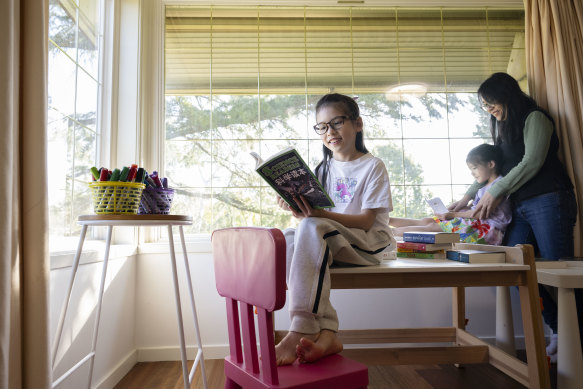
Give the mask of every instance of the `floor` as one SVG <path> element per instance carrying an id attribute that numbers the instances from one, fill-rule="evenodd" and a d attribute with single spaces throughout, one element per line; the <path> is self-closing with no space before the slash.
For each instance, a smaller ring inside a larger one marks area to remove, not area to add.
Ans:
<path id="1" fill-rule="evenodd" d="M 383 389 L 387 388 L 400 389 L 520 389 L 525 387 L 489 365 L 467 365 L 459 368 L 452 365 L 419 365 L 397 366 L 377 365 L 356 354 L 349 357 L 368 363 L 369 369 L 369 389 Z M 184 389 L 181 364 L 178 360 L 168 362 L 140 362 L 116 385 L 115 389 Z M 206 360 L 205 364 L 209 389 L 224 388 L 223 360 Z M 556 365 L 551 365 L 550 375 L 551 379 L 551 389 L 556 389 Z M 202 382 L 200 378 L 200 368 L 195 375 L 195 381 L 191 388 L 203 388 Z M 518 350 L 518 357 L 524 360 L 525 356 L 524 350 Z"/>

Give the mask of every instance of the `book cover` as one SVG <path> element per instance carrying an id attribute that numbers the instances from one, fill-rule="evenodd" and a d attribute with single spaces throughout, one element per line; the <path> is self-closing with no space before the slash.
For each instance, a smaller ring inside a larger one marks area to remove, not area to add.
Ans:
<path id="1" fill-rule="evenodd" d="M 403 232 L 403 241 L 407 242 L 430 243 L 430 244 L 447 243 L 451 243 L 460 242 L 460 236 L 458 233 L 440 232 L 413 231 L 409 232 Z"/>
<path id="2" fill-rule="evenodd" d="M 497 252 L 476 250 L 450 250 L 452 251 L 447 251 L 446 255 L 447 259 L 467 263 L 504 263 L 506 259 L 506 255 L 504 251 Z"/>
<path id="3" fill-rule="evenodd" d="M 398 241 L 397 244 L 397 249 L 410 249 L 420 251 L 432 251 L 445 249 L 450 250 L 452 249 L 452 243 L 438 244 L 423 243 L 413 242 L 402 242 Z"/>
<path id="4" fill-rule="evenodd" d="M 251 154 L 256 160 L 256 171 L 278 194 L 289 206 L 297 212 L 301 211 L 293 199 L 294 196 L 303 195 L 314 209 L 318 209 L 334 207 L 334 203 L 324 189 L 314 174 L 296 150 L 292 148 L 286 148 L 264 161 L 255 153 Z"/>
<path id="5" fill-rule="evenodd" d="M 397 257 L 402 258 L 433 259 L 446 259 L 446 253 L 437 251 L 438 252 L 397 252 Z"/>
<path id="6" fill-rule="evenodd" d="M 434 253 L 440 252 L 441 253 L 445 253 L 445 250 L 443 249 L 429 251 L 425 250 L 419 250 L 408 248 L 399 248 L 398 246 L 397 251 L 397 252 L 408 253 L 425 253 L 429 252 Z"/>
<path id="7" fill-rule="evenodd" d="M 424 199 L 427 203 L 432 209 L 435 215 L 436 214 L 444 214 L 448 212 L 449 212 L 447 208 L 439 197 L 435 197 L 430 199 Z"/>

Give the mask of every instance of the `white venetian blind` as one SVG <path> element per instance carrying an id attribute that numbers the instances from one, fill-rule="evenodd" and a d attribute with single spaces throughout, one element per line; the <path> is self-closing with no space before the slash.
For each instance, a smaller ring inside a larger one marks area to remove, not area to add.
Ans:
<path id="1" fill-rule="evenodd" d="M 493 72 L 502 71 L 514 74 L 523 67 L 524 47 L 524 13 L 522 9 L 379 8 L 333 7 L 222 7 L 166 6 L 165 64 L 166 95 L 224 94 L 289 93 L 321 93 L 331 90 L 359 93 L 381 93 L 396 85 L 422 82 L 432 91 L 475 91 L 477 85 Z"/>

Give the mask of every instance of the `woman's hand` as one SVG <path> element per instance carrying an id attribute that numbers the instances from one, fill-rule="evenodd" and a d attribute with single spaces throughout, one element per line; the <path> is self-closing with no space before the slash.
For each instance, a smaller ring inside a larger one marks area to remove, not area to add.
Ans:
<path id="1" fill-rule="evenodd" d="M 503 199 L 503 196 L 498 196 L 500 197 L 495 198 L 487 191 L 480 200 L 476 207 L 474 209 L 472 215 L 473 218 L 482 219 L 487 219 L 492 211 L 498 206 Z"/>
<path id="2" fill-rule="evenodd" d="M 455 202 L 454 202 L 448 206 L 448 210 L 453 212 L 457 212 L 461 210 L 466 207 L 471 199 L 468 195 L 464 195 L 461 199 Z"/>

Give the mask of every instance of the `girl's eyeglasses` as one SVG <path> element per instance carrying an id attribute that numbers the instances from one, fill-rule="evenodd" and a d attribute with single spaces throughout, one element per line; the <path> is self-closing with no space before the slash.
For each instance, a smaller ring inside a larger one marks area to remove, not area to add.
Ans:
<path id="1" fill-rule="evenodd" d="M 340 130 L 344 124 L 346 118 L 347 119 L 351 119 L 347 116 L 338 116 L 333 118 L 328 122 L 322 122 L 317 124 L 313 126 L 314 129 L 317 134 L 321 135 L 325 134 L 328 130 L 329 126 L 330 127 L 335 130 Z"/>

